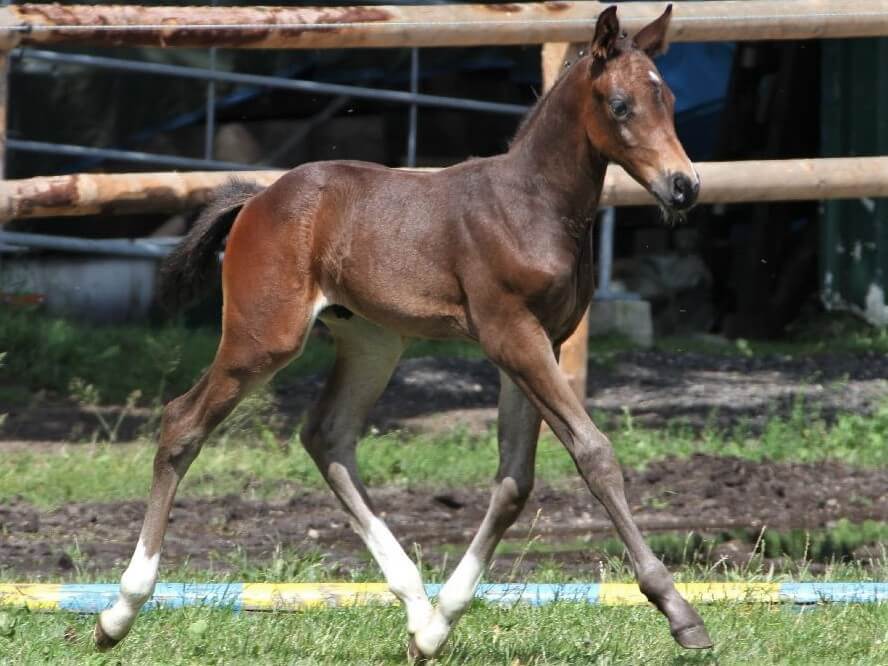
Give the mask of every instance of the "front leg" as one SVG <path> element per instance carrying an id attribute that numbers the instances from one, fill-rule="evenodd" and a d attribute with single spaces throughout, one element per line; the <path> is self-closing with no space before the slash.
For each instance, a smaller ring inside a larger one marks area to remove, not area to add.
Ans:
<path id="1" fill-rule="evenodd" d="M 439 593 L 437 606 L 430 623 L 415 634 L 410 650 L 411 656 L 435 656 L 449 635 L 454 624 L 470 605 L 481 577 L 492 559 L 496 547 L 505 532 L 518 517 L 532 489 L 534 473 L 534 462 L 541 421 L 539 413 L 506 374 L 501 372 L 498 423 L 499 465 L 492 491 L 489 507 L 481 525 L 464 556 Z"/>
<path id="2" fill-rule="evenodd" d="M 668 618 L 672 635 L 681 646 L 687 648 L 707 648 L 713 645 L 698 613 L 676 590 L 670 573 L 646 543 L 632 516 L 625 496 L 622 472 L 609 439 L 596 427 L 560 369 L 546 333 L 530 312 L 520 312 L 505 319 L 501 319 L 481 328 L 481 344 L 494 361 L 513 378 L 540 412 L 553 431 L 567 449 L 590 491 L 604 505 L 629 553 L 641 591 Z"/>

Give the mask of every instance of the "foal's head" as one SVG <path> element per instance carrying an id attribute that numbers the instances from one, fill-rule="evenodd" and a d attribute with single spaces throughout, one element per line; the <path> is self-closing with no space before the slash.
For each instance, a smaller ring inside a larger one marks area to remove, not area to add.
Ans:
<path id="1" fill-rule="evenodd" d="M 631 39 L 621 32 L 615 5 L 611 6 L 599 16 L 588 56 L 576 64 L 586 69 L 584 100 L 582 105 L 583 121 L 588 139 L 594 148 L 608 159 L 622 166 L 627 172 L 656 197 L 667 218 L 681 217 L 696 201 L 700 183 L 699 178 L 676 135 L 674 125 L 674 95 L 660 75 L 651 59 L 665 50 L 665 38 L 671 15 L 671 4 L 660 17 L 642 29 Z"/>

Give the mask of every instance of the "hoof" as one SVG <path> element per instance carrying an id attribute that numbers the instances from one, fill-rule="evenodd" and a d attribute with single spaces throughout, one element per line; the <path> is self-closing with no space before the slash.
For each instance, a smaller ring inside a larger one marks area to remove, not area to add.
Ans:
<path id="1" fill-rule="evenodd" d="M 95 627 L 93 636 L 96 649 L 101 652 L 104 652 L 111 649 L 119 643 L 119 639 L 115 639 L 111 637 L 102 629 L 100 621 L 97 620 Z"/>
<path id="2" fill-rule="evenodd" d="M 417 645 L 414 636 L 410 636 L 407 648 L 407 659 L 408 663 L 416 666 L 427 664 L 430 662 L 430 658 L 423 654 Z"/>
<path id="3" fill-rule="evenodd" d="M 704 625 L 700 624 L 672 632 L 673 637 L 680 646 L 686 649 L 705 649 L 713 647 L 713 643 Z"/>

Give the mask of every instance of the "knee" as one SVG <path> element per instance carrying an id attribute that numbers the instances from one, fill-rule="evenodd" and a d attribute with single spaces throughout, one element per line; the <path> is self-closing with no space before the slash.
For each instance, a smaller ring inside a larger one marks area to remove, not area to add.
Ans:
<path id="1" fill-rule="evenodd" d="M 605 435 L 593 427 L 587 432 L 581 433 L 576 447 L 573 453 L 576 464 L 584 475 L 601 483 L 609 485 L 614 484 L 622 486 L 623 482 L 622 472 L 617 459 L 612 445 Z"/>
<path id="2" fill-rule="evenodd" d="M 519 475 L 514 477 L 508 475 L 500 482 L 497 493 L 497 500 L 500 505 L 500 513 L 510 525 L 520 515 L 533 489 L 533 477 Z"/>

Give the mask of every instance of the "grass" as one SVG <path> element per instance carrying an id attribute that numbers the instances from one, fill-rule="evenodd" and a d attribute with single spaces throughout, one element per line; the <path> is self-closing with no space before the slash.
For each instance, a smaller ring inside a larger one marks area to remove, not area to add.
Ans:
<path id="1" fill-rule="evenodd" d="M 819 606 L 815 610 L 773 605 L 713 604 L 700 609 L 717 646 L 713 651 L 687 652 L 674 645 L 664 621 L 653 608 L 603 608 L 566 602 L 538 608 L 520 605 L 506 608 L 478 604 L 461 620 L 437 664 L 500 664 L 507 666 L 538 664 L 781 664 L 875 664 L 888 662 L 888 604 Z M 0 664 L 116 664 L 125 663 L 178 664 L 403 664 L 406 635 L 402 611 L 395 607 L 368 607 L 283 613 L 256 614 L 194 608 L 144 613 L 127 639 L 110 654 L 95 654 L 89 640 L 94 618 L 69 614 L 8 613 L 5 635 L 0 635 Z"/>
<path id="2" fill-rule="evenodd" d="M 697 453 L 728 455 L 758 461 L 813 462 L 831 459 L 859 466 L 888 466 L 888 404 L 871 416 L 841 415 L 830 424 L 799 405 L 787 418 L 772 418 L 759 436 L 750 434 L 740 427 L 729 433 L 710 428 L 699 433 L 678 424 L 664 430 L 638 428 L 628 416 L 609 429 L 621 463 L 637 469 L 665 457 L 685 458 Z M 53 507 L 69 501 L 109 501 L 144 497 L 149 484 L 155 444 L 148 440 L 127 444 L 72 444 L 47 454 L 39 450 L 6 452 L 0 471 L 0 502 L 16 496 L 42 507 Z M 294 435 L 288 446 L 281 446 L 260 427 L 258 435 L 236 431 L 205 446 L 179 491 L 184 496 L 210 496 L 237 493 L 247 497 L 267 499 L 287 497 L 297 489 L 322 487 L 324 481 Z M 396 433 L 366 436 L 359 448 L 359 464 L 369 485 L 415 485 L 431 488 L 486 484 L 495 472 L 498 456 L 495 433 L 476 435 L 457 430 L 447 434 L 404 437 Z M 554 484 L 577 477 L 573 464 L 563 447 L 548 434 L 541 439 L 537 459 L 538 479 Z"/>
<path id="3" fill-rule="evenodd" d="M 8 381 L 0 380 L 0 400 L 16 404 L 26 404 L 36 392 L 48 392 L 58 396 L 69 397 L 74 382 L 96 388 L 100 404 L 123 404 L 135 390 L 141 392 L 143 404 L 156 397 L 166 399 L 179 395 L 190 388 L 214 357 L 219 339 L 219 332 L 210 328 L 194 329 L 175 324 L 151 327 L 143 326 L 93 326 L 65 319 L 45 316 L 33 311 L 2 309 L 0 314 L 0 353 L 8 352 L 4 371 Z M 302 376 L 323 371 L 332 365 L 335 352 L 331 341 L 319 336 L 313 336 L 302 355 L 277 375 L 275 381 L 284 384 Z M 474 358 L 483 356 L 477 346 L 462 342 L 417 341 L 405 352 L 405 357 L 438 355 Z M 119 371 L 124 363 L 127 372 Z"/>
<path id="4" fill-rule="evenodd" d="M 697 573 L 711 575 L 716 572 L 729 579 L 732 575 L 728 563 L 723 561 L 716 569 L 711 569 L 712 551 L 716 546 L 729 542 L 744 544 L 756 550 L 749 555 L 749 568 L 765 559 L 783 558 L 798 564 L 797 571 L 803 571 L 808 562 L 853 562 L 853 552 L 862 545 L 881 544 L 883 549 L 888 547 L 888 523 L 871 521 L 855 524 L 843 519 L 829 528 L 778 530 L 728 529 L 707 534 L 683 531 L 657 532 L 646 535 L 646 541 L 659 558 L 669 565 L 679 565 L 685 568 L 703 567 Z M 614 562 L 622 562 L 626 554 L 624 544 L 616 537 L 605 539 L 579 538 L 554 542 L 533 541 L 529 543 L 505 540 L 497 550 L 498 555 L 528 553 L 538 555 L 567 553 L 594 552 Z M 458 558 L 465 547 L 463 543 L 441 549 Z M 888 550 L 879 556 L 888 563 Z M 854 574 L 860 579 L 861 571 Z M 692 573 L 691 580 L 697 580 Z"/>
<path id="5" fill-rule="evenodd" d="M 684 652 L 672 642 L 663 619 L 650 607 L 599 607 L 565 602 L 537 608 L 521 605 L 503 607 L 477 602 L 458 625 L 438 664 L 635 664 L 877 664 L 888 660 L 888 604 L 826 605 L 805 608 L 774 604 L 719 603 L 699 606 L 717 646 L 713 652 Z M 0 610 L 0 664 L 114 664 L 125 663 L 178 664 L 404 664 L 404 615 L 396 605 L 356 608 L 314 609 L 293 613 L 236 613 L 221 609 L 193 608 L 143 612 L 128 639 L 108 655 L 95 654 L 89 639 L 94 617 L 64 613 L 33 613 L 22 609 Z M 223 576 L 184 568 L 164 574 L 163 580 L 214 581 L 327 581 L 333 578 L 319 556 L 280 551 L 272 562 L 258 567 L 244 559 L 243 567 Z M 720 580 L 766 582 L 812 580 L 804 568 L 794 575 L 773 575 L 754 560 L 746 567 L 730 567 L 723 573 L 692 564 L 677 572 L 677 581 Z M 856 564 L 833 564 L 821 580 L 876 580 L 888 578 L 888 560 L 869 571 Z M 575 578 L 557 567 L 540 566 L 527 578 L 528 582 L 568 582 Z M 632 576 L 624 561 L 610 560 L 601 574 L 611 582 L 629 582 Z M 381 580 L 377 568 L 353 569 L 352 581 Z M 119 570 L 110 576 L 78 575 L 75 582 L 118 579 Z M 440 583 L 444 572 L 425 569 L 424 580 Z"/>
<path id="6" fill-rule="evenodd" d="M 827 605 L 808 610 L 776 605 L 713 604 L 700 609 L 718 646 L 713 652 L 689 653 L 676 648 L 661 617 L 650 608 L 602 608 L 563 603 L 541 608 L 488 606 L 478 603 L 459 625 L 438 664 L 770 664 L 888 664 L 888 605 Z M 144 613 L 127 641 L 109 655 L 94 654 L 89 640 L 93 617 L 0 610 L 0 664 L 327 664 L 404 664 L 404 620 L 400 608 L 370 607 L 255 614 L 195 608 Z M 16 404 L 44 391 L 67 397 L 73 384 L 99 388 L 90 401 L 121 404 L 139 388 L 148 402 L 186 390 L 213 357 L 219 333 L 180 327 L 91 327 L 26 312 L 1 312 L 0 353 L 7 352 L 3 372 L 15 381 L 0 379 L 0 400 Z M 638 468 L 668 456 L 686 457 L 698 452 L 761 460 L 808 462 L 836 460 L 859 466 L 888 466 L 888 404 L 870 416 L 842 415 L 829 423 L 800 404 L 787 418 L 772 418 L 758 435 L 741 426 L 729 432 L 710 428 L 698 433 L 678 423 L 660 431 L 637 427 L 629 414 L 608 427 L 622 464 Z M 146 497 L 154 445 L 143 441 L 124 445 L 74 444 L 48 455 L 40 451 L 4 452 L 0 473 L 0 503 L 16 497 L 46 509 L 72 501 L 108 501 Z M 723 533 L 713 537 L 666 534 L 650 537 L 655 550 L 681 566 L 678 580 L 774 580 L 760 558 L 786 556 L 803 560 L 793 576 L 811 580 L 804 559 L 843 558 L 862 543 L 884 543 L 888 534 L 885 523 L 840 524 L 814 532 Z M 206 447 L 182 485 L 181 496 L 217 496 L 231 493 L 258 498 L 288 498 L 295 489 L 322 487 L 321 477 L 295 439 L 282 448 L 246 410 L 239 423 Z M 362 470 L 370 485 L 415 484 L 429 488 L 486 484 L 496 468 L 496 435 L 458 432 L 435 436 L 370 435 L 358 451 Z M 888 334 L 844 323 L 810 337 L 800 336 L 791 343 L 718 342 L 710 339 L 664 340 L 657 345 L 663 350 L 721 354 L 792 356 L 828 352 L 888 352 Z M 184 567 L 163 573 L 164 580 L 220 581 L 332 580 L 333 574 L 320 555 L 282 550 L 258 566 L 237 551 L 223 556 L 239 561 L 226 575 Z M 696 557 L 722 540 L 758 540 L 761 554 L 741 568 L 714 568 Z M 551 484 L 575 477 L 574 466 L 560 445 L 544 436 L 536 463 L 540 479 Z M 281 382 L 328 367 L 334 353 L 328 341 L 314 339 L 302 357 L 281 374 Z M 834 563 L 827 568 L 826 580 L 887 579 L 885 556 L 876 566 Z M 608 580 L 629 581 L 622 545 L 612 539 L 582 544 L 612 557 L 602 573 Z M 479 356 L 478 348 L 464 343 L 417 343 L 408 355 Z M 605 362 L 632 346 L 612 337 L 591 343 L 592 359 Z M 533 582 L 571 581 L 571 574 L 544 562 L 527 579 Z M 77 582 L 116 580 L 121 571 L 73 574 Z M 377 568 L 349 568 L 353 580 L 380 580 Z M 501 551 L 553 548 L 545 544 L 505 544 Z M 427 581 L 440 581 L 445 573 L 424 567 Z M 497 568 L 491 578 L 503 579 Z"/>
<path id="7" fill-rule="evenodd" d="M 159 396 L 167 398 L 182 393 L 190 387 L 213 359 L 220 334 L 210 329 L 190 329 L 177 325 L 155 327 L 135 326 L 92 326 L 64 319 L 48 317 L 35 312 L 4 309 L 0 318 L 0 352 L 7 352 L 5 372 L 19 386 L 25 386 L 30 393 L 45 391 L 67 397 L 72 381 L 77 380 L 99 388 L 101 403 L 120 404 L 136 389 L 149 397 Z M 334 354 L 331 343 L 314 339 L 303 355 L 282 373 L 282 379 L 319 371 L 331 363 Z M 120 372 L 123 364 L 127 372 Z"/>

